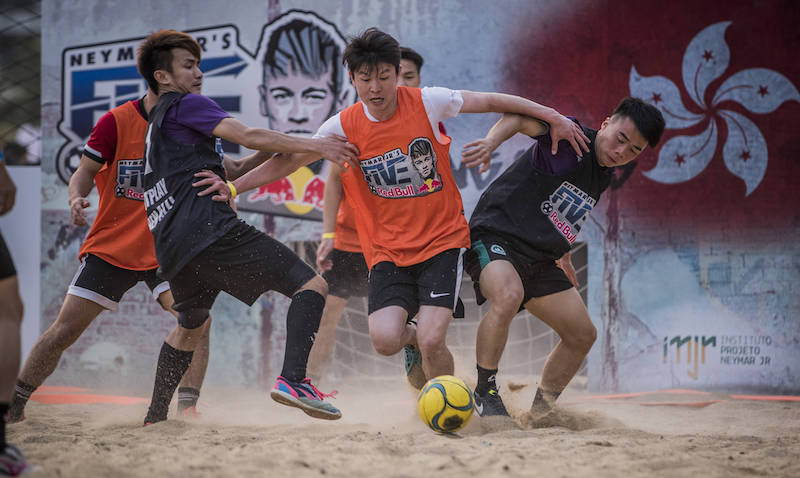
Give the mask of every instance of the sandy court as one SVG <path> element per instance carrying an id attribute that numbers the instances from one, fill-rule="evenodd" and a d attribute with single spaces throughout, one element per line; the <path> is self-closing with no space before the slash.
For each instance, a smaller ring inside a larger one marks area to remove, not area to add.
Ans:
<path id="1" fill-rule="evenodd" d="M 415 394 L 401 382 L 396 389 L 369 387 L 369 396 L 356 386 L 342 386 L 334 403 L 344 411 L 343 420 L 332 422 L 310 419 L 300 412 L 272 402 L 265 393 L 251 390 L 206 389 L 200 401 L 201 418 L 189 420 L 172 419 L 146 428 L 139 426 L 147 406 L 95 404 L 51 405 L 30 402 L 25 422 L 9 426 L 9 440 L 20 445 L 37 469 L 31 476 L 85 477 L 90 476 L 140 477 L 182 476 L 203 477 L 230 476 L 384 476 L 389 477 L 436 476 L 564 476 L 577 477 L 660 476 L 665 477 L 800 476 L 800 402 L 734 400 L 725 394 L 705 395 L 663 392 L 622 399 L 590 399 L 584 390 L 569 389 L 557 411 L 536 422 L 524 415 L 533 392 L 531 385 L 504 394 L 509 408 L 523 428 L 476 418 L 457 436 L 438 435 L 425 428 L 416 415 Z"/>

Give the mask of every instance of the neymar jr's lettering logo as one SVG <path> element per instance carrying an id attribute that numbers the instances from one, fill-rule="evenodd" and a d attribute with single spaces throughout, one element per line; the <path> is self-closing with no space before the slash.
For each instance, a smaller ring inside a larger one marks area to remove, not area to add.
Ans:
<path id="1" fill-rule="evenodd" d="M 553 225 L 569 243 L 573 244 L 586 219 L 596 203 L 596 200 L 569 182 L 564 181 L 550 197 L 548 201 L 541 202 L 540 211 L 549 218 Z"/>
<path id="2" fill-rule="evenodd" d="M 200 43 L 202 56 L 200 66 L 204 74 L 202 91 L 234 117 L 250 125 L 261 125 L 287 134 L 311 136 L 326 119 L 355 101 L 356 95 L 340 59 L 347 42 L 336 26 L 312 12 L 291 9 L 263 27 L 256 52 L 252 53 L 241 46 L 237 26 L 225 25 L 187 31 Z M 110 109 L 143 96 L 148 87 L 137 71 L 135 51 L 144 37 L 64 49 L 62 56 L 62 110 L 58 130 L 66 140 L 57 154 L 56 169 L 65 185 L 78 166 L 85 142 L 98 119 Z M 327 169 L 321 161 L 301 168 L 289 177 L 243 195 L 239 208 L 243 210 L 321 220 L 322 200 Z M 235 158 L 248 153 L 231 143 L 223 141 L 224 153 Z"/>
<path id="3" fill-rule="evenodd" d="M 706 349 L 709 347 L 716 347 L 717 343 L 717 336 L 712 336 L 708 337 L 704 336 L 675 336 L 671 338 L 665 336 L 663 340 L 663 362 L 668 364 L 670 351 L 674 345 L 675 364 L 681 364 L 681 350 L 685 344 L 686 354 L 686 363 L 688 367 L 687 374 L 691 379 L 698 380 L 699 364 L 706 364 Z"/>
<path id="4" fill-rule="evenodd" d="M 396 198 L 424 196 L 443 189 L 441 178 L 436 168 L 437 158 L 430 140 L 424 137 L 414 138 L 408 147 L 409 154 L 405 155 L 399 147 L 395 149 L 361 162 L 360 165 L 364 178 L 373 194 L 387 198 Z"/>
<path id="5" fill-rule="evenodd" d="M 65 185 L 78 166 L 85 142 L 90 135 L 94 124 L 108 111 L 131 100 L 141 98 L 147 92 L 147 85 L 137 71 L 135 51 L 143 38 L 133 39 L 64 49 L 62 56 L 62 103 L 61 119 L 57 128 L 66 140 L 59 150 L 56 161 L 56 171 Z M 250 55 L 238 45 L 238 32 L 234 26 L 227 25 L 188 32 L 198 41 L 202 49 L 201 67 L 204 72 L 204 92 L 230 113 L 235 115 L 241 111 L 242 95 L 224 83 L 237 77 L 247 65 Z M 239 148 L 230 146 L 229 152 L 237 153 Z"/>
<path id="6" fill-rule="evenodd" d="M 143 184 L 143 159 L 133 159 L 129 160 L 117 160 L 117 181 L 114 194 L 118 197 L 124 197 L 136 200 L 143 201 L 144 197 Z"/>

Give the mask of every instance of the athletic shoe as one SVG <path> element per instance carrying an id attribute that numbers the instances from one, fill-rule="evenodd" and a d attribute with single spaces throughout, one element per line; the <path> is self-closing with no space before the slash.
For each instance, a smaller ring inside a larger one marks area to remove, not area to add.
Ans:
<path id="1" fill-rule="evenodd" d="M 18 476 L 31 470 L 23 455 L 17 447 L 13 445 L 7 444 L 5 449 L 0 454 L 0 475 L 7 476 Z"/>
<path id="2" fill-rule="evenodd" d="M 336 391 L 329 394 L 322 393 L 312 384 L 310 379 L 306 378 L 299 382 L 293 382 L 279 376 L 270 395 L 272 399 L 282 404 L 298 408 L 311 417 L 330 420 L 335 420 L 341 418 L 341 411 L 329 403 L 323 400 L 327 397 L 335 397 Z"/>
<path id="3" fill-rule="evenodd" d="M 479 416 L 483 417 L 490 416 L 503 416 L 508 417 L 510 416 L 503 403 L 502 399 L 497 390 L 491 389 L 484 397 L 475 392 L 474 396 L 475 410 Z"/>
<path id="4" fill-rule="evenodd" d="M 422 365 L 422 356 L 420 351 L 412 345 L 405 345 L 403 348 L 404 364 L 408 382 L 413 387 L 418 390 L 422 389 L 427 381 Z"/>

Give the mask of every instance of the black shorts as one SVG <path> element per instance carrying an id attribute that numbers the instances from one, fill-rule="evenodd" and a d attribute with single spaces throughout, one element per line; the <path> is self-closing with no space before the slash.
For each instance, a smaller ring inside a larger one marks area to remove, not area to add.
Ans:
<path id="1" fill-rule="evenodd" d="M 269 290 L 274 290 L 290 297 L 304 284 L 316 276 L 315 271 L 285 245 L 242 221 L 188 262 L 170 281 L 176 311 L 184 311 L 192 309 L 210 309 L 220 291 L 224 291 L 251 306 L 260 295 Z"/>
<path id="2" fill-rule="evenodd" d="M 405 267 L 398 267 L 394 263 L 386 261 L 375 264 L 370 271 L 368 309 L 369 314 L 391 305 L 399 306 L 407 310 L 409 320 L 416 315 L 421 305 L 439 306 L 455 310 L 460 301 L 458 300 L 461 282 L 463 249 L 450 249 L 437 254 L 421 263 Z"/>
<path id="3" fill-rule="evenodd" d="M 154 298 L 157 299 L 159 295 L 170 288 L 169 283 L 158 277 L 155 269 L 140 271 L 121 268 L 111 264 L 92 254 L 88 254 L 81 262 L 79 268 L 68 289 L 68 294 L 89 300 L 109 310 L 117 310 L 118 304 L 125 292 L 133 287 L 140 281 L 144 281 L 152 292 Z"/>
<path id="4" fill-rule="evenodd" d="M 2 234 L 0 234 L 0 279 L 4 279 L 12 277 L 17 275 L 15 267 L 8 248 L 3 238 Z"/>
<path id="5" fill-rule="evenodd" d="M 465 269 L 472 279 L 478 305 L 483 304 L 486 300 L 480 290 L 480 274 L 484 267 L 494 260 L 505 260 L 511 262 L 521 279 L 524 291 L 524 296 L 520 309 L 532 298 L 538 298 L 572 288 L 573 286 L 563 271 L 556 264 L 554 260 L 531 260 L 530 257 L 519 252 L 505 239 L 499 235 L 484 232 L 472 233 L 472 247 L 465 255 Z"/>
<path id="6" fill-rule="evenodd" d="M 351 296 L 362 297 L 367 296 L 369 287 L 368 277 L 369 273 L 364 257 L 362 253 L 343 251 L 334 248 L 329 257 L 333 264 L 331 269 L 323 273 L 323 277 L 328 283 L 328 294 L 345 299 Z"/>

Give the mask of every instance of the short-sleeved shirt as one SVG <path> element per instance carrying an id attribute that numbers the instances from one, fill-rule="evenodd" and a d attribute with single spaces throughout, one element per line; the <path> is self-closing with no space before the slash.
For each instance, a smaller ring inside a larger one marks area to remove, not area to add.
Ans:
<path id="1" fill-rule="evenodd" d="M 79 258 L 92 254 L 119 268 L 138 271 L 154 269 L 158 266 L 155 254 L 152 235 L 148 229 L 143 204 L 144 191 L 143 184 L 143 170 L 144 136 L 147 124 L 146 115 L 142 108 L 142 101 L 138 100 L 124 103 L 105 114 L 98 122 L 84 150 L 84 154 L 103 165 L 94 177 L 99 196 L 98 211 L 91 228 L 79 251 Z"/>
<path id="2" fill-rule="evenodd" d="M 438 125 L 441 120 L 456 116 L 463 103 L 460 92 L 445 88 L 397 88 L 398 107 L 392 117 L 378 122 L 361 101 L 326 121 L 320 128 L 316 137 L 338 134 L 345 137 L 360 150 L 360 172 L 346 167 L 342 175 L 344 198 L 354 209 L 359 239 L 369 268 L 381 261 L 390 261 L 401 267 L 417 264 L 447 249 L 469 247 L 469 238 L 460 195 L 450 168 L 449 150 L 450 138 L 440 132 Z M 430 155 L 428 167 L 417 167 L 412 159 L 419 147 Z"/>
<path id="3" fill-rule="evenodd" d="M 515 244 L 533 260 L 558 259 L 570 249 L 588 216 L 611 181 L 612 169 L 601 166 L 597 161 L 594 147 L 597 131 L 584 127 L 583 131 L 590 139 L 590 151 L 579 158 L 567 142 L 560 143 L 556 155 L 551 154 L 551 144 L 548 136 L 537 137 L 537 142 L 523 154 L 483 192 L 470 219 L 470 225 L 473 235 L 485 231 L 505 237 L 511 244 Z"/>

